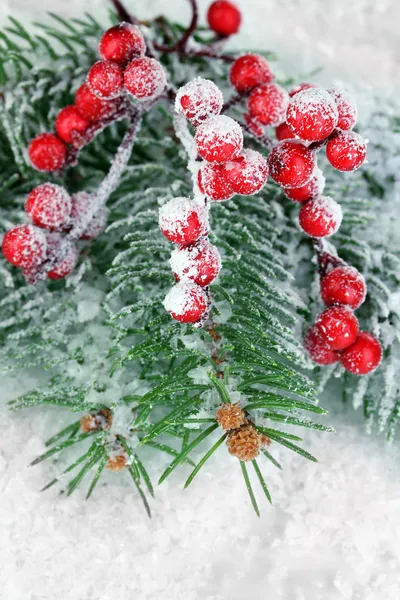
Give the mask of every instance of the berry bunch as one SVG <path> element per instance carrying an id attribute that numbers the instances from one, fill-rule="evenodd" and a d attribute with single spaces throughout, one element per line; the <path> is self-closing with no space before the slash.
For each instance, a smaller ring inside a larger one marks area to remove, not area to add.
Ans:
<path id="1" fill-rule="evenodd" d="M 178 283 L 173 287 L 165 298 L 164 305 L 174 319 L 182 322 L 201 324 L 206 317 L 210 303 L 208 287 L 217 277 L 222 264 L 217 248 L 208 241 L 209 228 L 208 215 L 209 205 L 208 200 L 221 201 L 231 198 L 234 194 L 251 195 L 260 191 L 267 181 L 268 169 L 266 161 L 261 154 L 253 150 L 243 150 L 243 133 L 239 124 L 229 117 L 220 115 L 223 105 L 222 93 L 213 82 L 198 77 L 179 89 L 176 97 L 175 108 L 180 118 L 185 117 L 195 128 L 192 163 L 195 174 L 195 198 L 174 198 L 161 207 L 159 223 L 162 233 L 173 243 L 179 247 L 171 253 L 170 265 Z"/>
<path id="2" fill-rule="evenodd" d="M 166 85 L 166 75 L 161 63 L 154 59 L 145 56 L 146 44 L 140 29 L 134 25 L 124 22 L 107 30 L 100 40 L 99 49 L 101 59 L 92 66 L 88 72 L 86 82 L 80 86 L 75 97 L 75 103 L 62 109 L 55 120 L 55 133 L 43 133 L 34 138 L 29 145 L 28 153 L 32 166 L 41 171 L 53 172 L 64 168 L 68 162 L 68 145 L 79 148 L 89 141 L 92 130 L 96 131 L 109 122 L 115 120 L 124 106 L 126 92 L 141 103 L 159 97 Z"/>

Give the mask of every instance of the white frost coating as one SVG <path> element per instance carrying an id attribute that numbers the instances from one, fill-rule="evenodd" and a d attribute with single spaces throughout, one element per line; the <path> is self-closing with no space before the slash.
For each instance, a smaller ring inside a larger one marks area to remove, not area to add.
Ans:
<path id="1" fill-rule="evenodd" d="M 49 183 L 45 183 L 35 187 L 28 196 L 25 206 L 25 210 L 30 214 L 33 220 L 39 219 L 41 226 L 46 226 L 52 229 L 61 227 L 67 223 L 71 212 L 72 205 L 70 196 L 66 190 L 60 185 Z"/>
<path id="2" fill-rule="evenodd" d="M 304 140 L 313 141 L 325 137 L 331 133 L 338 123 L 339 114 L 336 102 L 326 89 L 316 88 L 310 88 L 299 92 L 290 99 L 286 119 L 291 129 Z M 316 136 L 322 131 L 323 135 Z"/>
<path id="3" fill-rule="evenodd" d="M 264 186 L 268 177 L 268 167 L 267 162 L 263 155 L 257 151 L 250 149 L 245 149 L 242 153 L 243 160 L 229 161 L 225 167 L 229 181 L 232 185 L 235 192 L 246 194 L 254 194 L 260 191 Z"/>
<path id="4" fill-rule="evenodd" d="M 125 71 L 124 81 L 126 89 L 139 101 L 144 102 L 151 100 L 159 96 L 164 89 L 167 83 L 167 78 L 165 70 L 159 61 L 149 57 L 145 57 L 132 60 Z"/>
<path id="5" fill-rule="evenodd" d="M 251 115 L 255 118 L 259 120 L 261 124 L 275 127 L 285 122 L 287 109 L 289 104 L 289 96 L 286 90 L 278 84 L 272 83 L 266 83 L 255 88 L 251 94 L 249 100 L 249 110 Z"/>
<path id="6" fill-rule="evenodd" d="M 46 258 L 47 250 L 47 241 L 46 236 L 43 230 L 33 225 L 19 225 L 10 230 L 12 237 L 12 256 L 18 266 L 25 267 L 30 267 L 38 265 Z M 5 244 L 2 251 L 5 252 Z M 8 244 L 6 240 L 7 248 Z"/>
<path id="7" fill-rule="evenodd" d="M 327 238 L 337 232 L 340 227 L 342 221 L 343 215 L 341 207 L 331 196 L 321 196 L 320 197 L 303 205 L 302 210 L 307 210 L 307 218 L 312 220 L 313 222 L 320 221 L 330 232 L 322 236 Z"/>
<path id="8" fill-rule="evenodd" d="M 219 115 L 210 118 L 204 123 L 198 127 L 195 137 L 197 148 L 202 157 L 210 162 L 225 162 L 230 159 L 238 156 L 243 146 L 243 133 L 239 124 L 231 118 L 223 115 Z"/>
<path id="9" fill-rule="evenodd" d="M 195 125 L 200 123 L 212 115 L 219 115 L 223 106 L 223 96 L 221 91 L 213 81 L 199 77 L 189 82 L 178 90 L 175 103 L 175 109 L 178 114 L 183 114 Z"/>
<path id="10" fill-rule="evenodd" d="M 337 127 L 343 130 L 351 130 L 357 122 L 358 113 L 355 101 L 347 91 L 340 89 L 327 89 L 328 93 L 332 96 L 338 109 L 338 120 Z"/>
<path id="11" fill-rule="evenodd" d="M 202 288 L 195 284 L 187 282 L 182 282 L 172 287 L 164 299 L 163 304 L 166 310 L 172 314 L 179 316 L 184 316 L 188 311 L 195 310 L 202 306 L 207 307 L 207 298 L 206 294 Z"/>
<path id="12" fill-rule="evenodd" d="M 159 208 L 159 225 L 161 230 L 171 232 L 175 235 L 185 235 L 185 228 L 190 227 L 189 218 L 196 216 L 199 224 L 199 228 L 204 235 L 208 230 L 208 211 L 204 204 L 193 199 L 182 197 L 178 197 L 172 199 Z"/>
<path id="13" fill-rule="evenodd" d="M 205 240 L 191 247 L 178 248 L 172 252 L 169 262 L 173 273 L 178 276 L 180 281 L 189 280 L 196 280 L 200 285 L 206 281 L 210 272 L 218 274 L 221 267 L 221 258 L 217 248 L 207 240 Z"/>

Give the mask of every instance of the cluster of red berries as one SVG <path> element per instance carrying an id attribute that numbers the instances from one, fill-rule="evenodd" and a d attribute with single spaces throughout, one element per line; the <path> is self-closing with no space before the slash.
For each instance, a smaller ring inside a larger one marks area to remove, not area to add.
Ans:
<path id="1" fill-rule="evenodd" d="M 138 101 L 148 101 L 160 95 L 166 86 L 166 75 L 162 66 L 157 60 L 145 56 L 146 46 L 144 38 L 139 28 L 129 23 L 122 23 L 107 30 L 100 40 L 99 49 L 101 60 L 95 63 L 89 70 L 86 81 L 78 90 L 75 97 L 75 103 L 62 109 L 55 120 L 55 133 L 42 133 L 33 139 L 28 148 L 28 155 L 33 166 L 40 171 L 58 171 L 66 165 L 68 145 L 81 146 L 89 126 L 113 118 L 121 104 L 125 91 Z"/>
<path id="2" fill-rule="evenodd" d="M 316 363 L 322 365 L 329 365 L 339 361 L 346 370 L 353 374 L 362 375 L 368 374 L 378 367 L 382 358 L 382 348 L 380 342 L 370 333 L 359 331 L 359 323 L 353 312 L 364 302 L 366 294 L 366 286 L 363 276 L 354 268 L 344 264 L 334 267 L 321 277 L 320 292 L 323 301 L 327 307 L 317 318 L 315 323 L 308 331 L 304 339 L 304 346 L 312 360 Z"/>

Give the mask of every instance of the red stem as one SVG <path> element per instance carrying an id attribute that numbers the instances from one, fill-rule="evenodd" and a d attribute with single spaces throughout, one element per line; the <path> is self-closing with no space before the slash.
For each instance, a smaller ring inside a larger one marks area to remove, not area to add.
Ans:
<path id="1" fill-rule="evenodd" d="M 118 16 L 120 20 L 134 24 L 138 24 L 139 22 L 137 18 L 130 14 L 120 0 L 112 0 L 112 2 L 114 6 Z"/>
<path id="2" fill-rule="evenodd" d="M 154 43 L 154 48 L 159 51 L 167 53 L 180 52 L 185 52 L 188 41 L 195 31 L 197 27 L 198 21 L 198 11 L 197 0 L 189 0 L 192 10 L 192 18 L 190 23 L 188 27 L 184 33 L 181 39 L 171 46 L 162 45 L 160 44 Z"/>
<path id="3" fill-rule="evenodd" d="M 345 266 L 346 264 L 343 260 L 338 257 L 331 254 L 325 250 L 324 244 L 322 240 L 318 238 L 313 238 L 313 243 L 317 258 L 318 266 L 318 272 L 321 278 L 325 276 L 331 269 L 341 266 Z"/>

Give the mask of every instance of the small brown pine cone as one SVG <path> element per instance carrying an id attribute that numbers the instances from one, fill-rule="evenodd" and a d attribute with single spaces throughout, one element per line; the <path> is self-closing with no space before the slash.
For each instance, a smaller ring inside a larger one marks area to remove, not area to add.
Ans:
<path id="1" fill-rule="evenodd" d="M 126 456 L 122 455 L 118 455 L 120 456 L 109 457 L 107 462 L 106 467 L 107 468 L 115 472 L 119 472 L 124 469 L 125 465 L 126 467 L 127 460 Z"/>
<path id="2" fill-rule="evenodd" d="M 88 433 L 95 430 L 107 430 L 111 428 L 112 422 L 112 413 L 110 409 L 104 409 L 96 413 L 90 413 L 82 417 L 80 423 L 81 428 L 84 433 Z"/>
<path id="3" fill-rule="evenodd" d="M 227 445 L 229 453 L 235 456 L 241 461 L 249 461 L 254 459 L 258 456 L 260 448 L 262 444 L 261 435 L 251 424 L 246 424 L 236 430 L 230 432 L 227 439 Z"/>
<path id="4" fill-rule="evenodd" d="M 216 418 L 219 424 L 224 430 L 228 430 L 237 429 L 243 425 L 245 421 L 245 414 L 238 404 L 232 404 L 224 403 L 218 410 L 216 414 Z"/>

